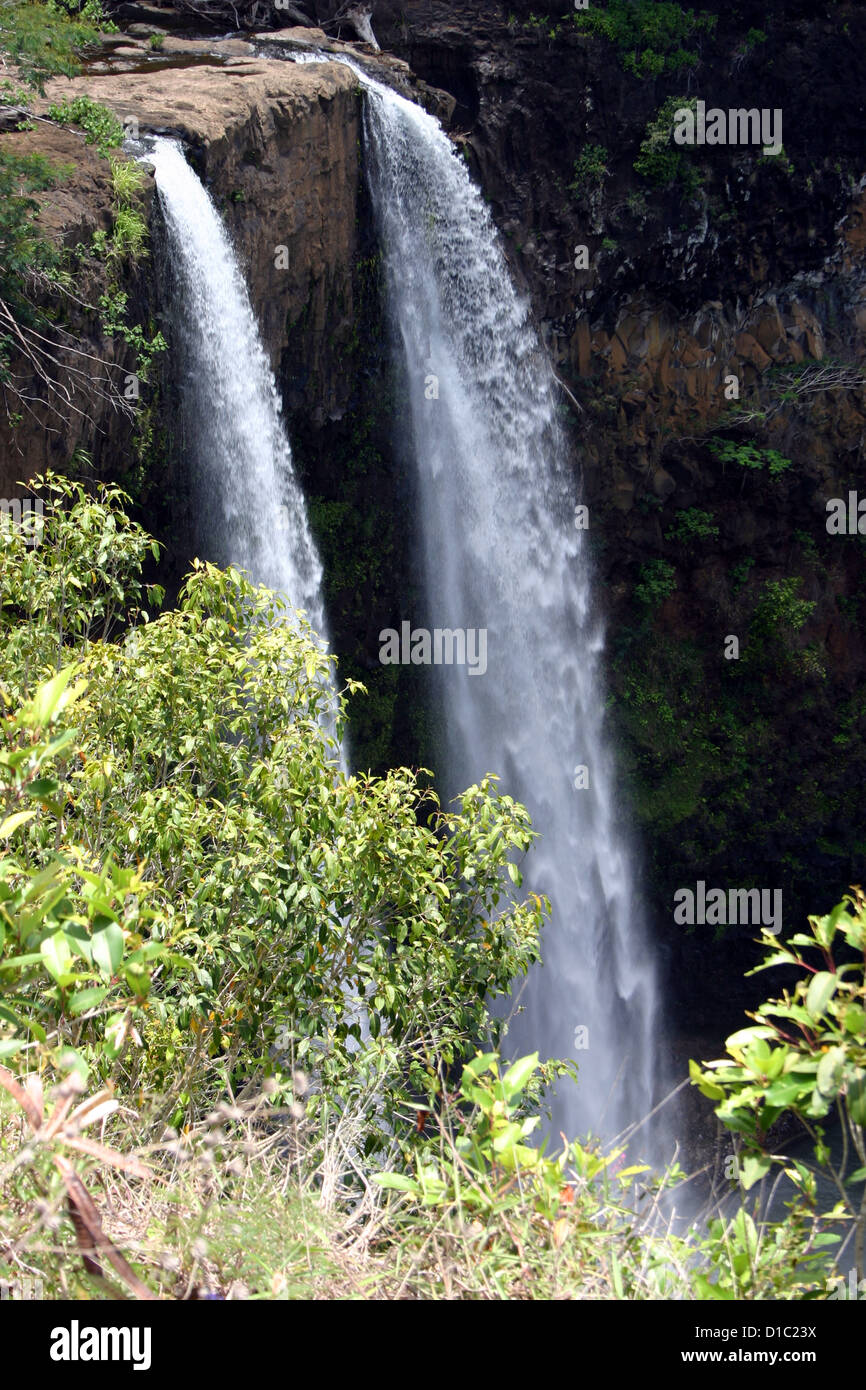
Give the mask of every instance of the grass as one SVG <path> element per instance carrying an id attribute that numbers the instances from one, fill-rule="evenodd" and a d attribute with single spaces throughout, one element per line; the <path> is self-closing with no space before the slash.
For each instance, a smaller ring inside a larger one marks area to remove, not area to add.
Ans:
<path id="1" fill-rule="evenodd" d="M 306 1077 L 295 1072 L 295 1103 L 277 1108 L 268 1082 L 232 1096 L 182 1133 L 164 1125 L 164 1109 L 150 1099 L 138 1110 L 115 1103 L 107 1090 L 95 1096 L 82 1119 L 51 1128 L 58 1104 L 75 1117 L 83 1107 L 81 1083 L 66 1083 L 44 1099 L 35 1076 L 25 1082 L 27 1093 L 46 1109 L 37 1141 L 18 1104 L 0 1090 L 0 1279 L 41 1278 L 45 1298 L 92 1300 L 119 1298 L 263 1300 L 521 1300 L 694 1299 L 702 1296 L 692 1268 L 700 1249 L 674 1232 L 670 1198 L 662 1185 L 622 1186 L 599 1171 L 569 1171 L 558 1212 L 541 1216 L 527 1190 L 504 1174 L 484 1179 L 463 1166 L 460 1197 L 438 1208 L 383 1189 L 360 1174 L 356 1143 L 364 1127 L 362 1114 L 334 1116 L 324 1136 L 305 1117 Z M 57 1166 L 70 1160 L 94 1204 L 89 1226 L 68 1220 L 73 1203 Z M 458 1159 L 453 1113 L 435 1121 L 443 1163 Z M 768 1276 L 751 1297 L 780 1297 Z M 718 1209 L 711 1198 L 697 1222 L 707 1227 Z"/>

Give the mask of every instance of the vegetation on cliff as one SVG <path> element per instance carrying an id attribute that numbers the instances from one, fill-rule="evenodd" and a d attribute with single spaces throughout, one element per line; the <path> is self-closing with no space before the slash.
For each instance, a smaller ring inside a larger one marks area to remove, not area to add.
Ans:
<path id="1" fill-rule="evenodd" d="M 160 334 L 128 319 L 128 273 L 147 256 L 148 226 L 141 209 L 142 174 L 136 165 L 118 153 L 125 133 L 119 120 L 103 106 L 85 95 L 53 104 L 34 120 L 30 110 L 49 77 L 78 73 L 81 59 L 100 42 L 100 30 L 107 26 L 98 0 L 87 0 L 81 7 L 7 0 L 0 8 L 0 54 L 16 77 L 4 79 L 0 93 L 0 111 L 10 107 L 14 130 L 26 135 L 47 121 L 76 129 L 110 166 L 112 197 L 110 230 L 98 229 L 90 241 L 64 247 L 44 231 L 40 198 L 74 176 L 74 165 L 53 163 L 37 148 L 0 146 L 0 364 L 0 378 L 8 422 L 14 433 L 40 404 L 61 418 L 72 410 L 76 386 L 105 397 L 115 409 L 134 416 L 139 382 L 145 382 L 154 357 L 166 347 Z M 89 314 L 98 319 L 104 339 L 116 336 L 132 351 L 124 366 L 93 353 L 86 338 Z M 140 412 L 135 446 L 140 464 L 152 426 L 146 409 Z M 98 304 L 87 303 L 96 283 Z"/>

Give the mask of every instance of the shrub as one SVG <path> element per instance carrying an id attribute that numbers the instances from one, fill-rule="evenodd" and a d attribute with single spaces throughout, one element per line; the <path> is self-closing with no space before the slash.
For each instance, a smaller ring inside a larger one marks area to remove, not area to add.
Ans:
<path id="1" fill-rule="evenodd" d="M 656 559 L 641 565 L 639 583 L 635 586 L 634 595 L 636 600 L 648 608 L 656 608 L 676 587 L 676 573 L 674 567 L 664 560 Z"/>
<path id="2" fill-rule="evenodd" d="M 96 145 L 100 154 L 107 156 L 111 150 L 121 146 L 124 136 L 123 125 L 110 110 L 87 96 L 80 96 L 48 107 L 48 117 L 62 125 L 75 125 L 84 131 L 87 144 Z"/>
<path id="3" fill-rule="evenodd" d="M 120 336 L 136 353 L 136 375 L 143 381 L 147 381 L 154 358 L 160 353 L 167 350 L 167 344 L 161 332 L 157 331 L 149 337 L 141 325 L 127 323 L 126 317 L 128 296 L 125 291 L 116 290 L 100 296 L 99 305 L 102 329 L 105 334 Z"/>
<path id="4" fill-rule="evenodd" d="M 692 9 L 686 10 L 672 0 L 608 0 L 605 6 L 594 2 L 588 10 L 575 13 L 574 18 L 578 31 L 606 38 L 616 45 L 622 64 L 627 71 L 640 78 L 651 77 L 696 66 L 698 59 L 697 53 L 683 47 L 684 42 L 702 33 L 713 32 L 719 16 L 708 13 L 696 15 Z"/>
<path id="5" fill-rule="evenodd" d="M 708 440 L 708 448 L 715 458 L 724 464 L 731 462 L 745 469 L 759 471 L 766 468 L 772 477 L 778 476 L 792 467 L 792 461 L 774 449 L 761 448 L 749 442 L 731 440 L 715 437 Z"/>
<path id="6" fill-rule="evenodd" d="M 648 125 L 633 167 L 635 171 L 657 187 L 669 187 L 678 182 L 688 194 L 693 193 L 700 181 L 700 174 L 693 161 L 693 156 L 673 143 L 674 118 L 678 110 L 688 108 L 696 111 L 696 98 L 671 97 L 662 106 L 656 116 Z"/>
<path id="7" fill-rule="evenodd" d="M 301 1060 L 315 1078 L 310 1110 L 323 1116 L 372 1086 L 390 1117 L 417 1095 L 431 1098 L 479 1036 L 497 1037 L 502 1027 L 488 1007 L 537 956 L 544 900 L 515 898 L 521 875 L 512 856 L 525 853 L 533 838 L 526 812 L 485 778 L 445 814 L 415 774 L 400 768 L 381 779 L 340 775 L 329 725 L 331 663 L 302 619 L 288 615 L 281 600 L 236 573 L 197 563 L 174 611 L 152 620 L 141 610 L 140 565 L 152 542 L 125 515 L 117 488 L 89 499 L 80 486 L 50 476 L 36 484 L 47 494 L 42 545 L 29 551 L 14 528 L 3 533 L 0 612 L 4 641 L 2 677 L 10 706 L 27 699 L 35 681 L 76 659 L 77 730 L 52 750 L 51 783 L 14 748 L 14 775 L 31 779 L 9 801 L 13 816 L 35 799 L 36 813 L 6 828 L 18 837 L 12 884 L 27 902 L 62 853 L 65 888 L 42 918 L 28 917 L 0 960 L 0 980 L 28 964 L 5 1041 L 15 1046 L 33 1022 L 56 1049 L 72 1047 L 104 1076 L 104 1045 L 89 1033 L 90 1012 L 69 1013 L 69 997 L 108 984 L 115 993 L 93 1008 L 133 1011 L 110 1073 L 120 1089 L 153 1089 L 154 1074 L 165 1080 L 168 1116 L 198 1115 L 227 1079 L 272 1074 L 283 1087 Z M 110 980 L 91 978 L 102 960 L 91 943 L 105 927 L 117 952 L 132 947 L 132 978 L 124 954 L 109 958 Z M 176 1027 L 185 1041 L 172 1069 L 153 1050 L 155 1034 L 176 1039 Z M 367 1149 L 387 1140 L 378 1110 L 358 1142 Z M 146 988 L 147 962 L 161 947 L 159 983 Z M 80 902 L 92 890 L 97 895 L 92 924 Z M 123 904 L 124 893 L 140 903 L 133 915 Z M 150 1060 L 131 1030 L 150 1040 Z"/>
<path id="8" fill-rule="evenodd" d="M 866 1209 L 857 1190 L 866 1179 L 866 896 L 857 888 L 827 915 L 808 918 L 809 929 L 781 942 L 764 931 L 765 956 L 757 972 L 784 965 L 800 972 L 795 985 L 762 1004 L 752 1016 L 755 1025 L 738 1031 L 726 1040 L 726 1057 L 701 1067 L 691 1062 L 692 1083 L 717 1104 L 717 1116 L 738 1138 L 742 1188 L 747 1191 L 775 1169 L 785 1174 L 795 1191 L 801 1211 L 815 1206 L 816 1176 L 805 1164 L 776 1151 L 768 1139 L 773 1127 L 783 1115 L 794 1115 L 812 1138 L 816 1164 L 829 1175 L 839 1199 L 829 1215 L 845 1229 L 853 1250 L 858 1279 L 863 1279 L 866 1253 Z M 839 1160 L 834 1160 L 827 1139 L 827 1126 L 837 1120 L 844 1136 Z M 840 1241 L 837 1234 L 824 1234 L 811 1242 L 811 1250 Z"/>
<path id="9" fill-rule="evenodd" d="M 782 627 L 799 632 L 816 606 L 815 602 L 797 598 L 797 592 L 802 583 L 801 577 L 793 577 L 778 581 L 768 581 L 758 602 L 753 620 L 752 630 L 756 635 L 769 636 Z"/>
<path id="10" fill-rule="evenodd" d="M 99 0 L 89 0 L 80 8 L 51 0 L 46 3 L 22 3 L 18 0 L 5 0 L 0 9 L 0 47 L 17 66 L 22 80 L 44 92 L 44 82 L 50 77 L 60 75 L 71 77 L 79 73 L 81 56 L 99 43 L 99 29 L 115 28 L 104 20 Z"/>
<path id="11" fill-rule="evenodd" d="M 712 514 L 697 508 L 678 510 L 674 523 L 665 533 L 667 540 L 678 541 L 688 547 L 698 542 L 718 538 L 719 534 L 719 527 L 713 524 Z"/>
<path id="12" fill-rule="evenodd" d="M 129 208 L 134 206 L 145 183 L 145 176 L 141 165 L 133 160 L 115 156 L 112 160 L 112 188 L 115 205 L 119 208 Z"/>
<path id="13" fill-rule="evenodd" d="M 574 178 L 568 189 L 577 196 L 586 189 L 600 186 L 608 174 L 606 149 L 600 145 L 594 144 L 586 146 L 574 163 Z"/>

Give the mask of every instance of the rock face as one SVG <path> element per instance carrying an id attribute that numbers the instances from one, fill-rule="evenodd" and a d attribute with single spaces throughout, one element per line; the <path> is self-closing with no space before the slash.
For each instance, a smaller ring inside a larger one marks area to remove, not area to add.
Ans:
<path id="1" fill-rule="evenodd" d="M 327 414 L 344 404 L 346 385 L 339 370 L 339 348 L 352 334 L 353 313 L 351 268 L 356 246 L 356 208 L 358 195 L 360 112 L 356 78 L 343 66 L 264 62 L 238 56 L 234 45 L 230 64 L 218 57 L 201 65 L 56 81 L 46 89 L 50 100 L 84 91 L 115 112 L 124 123 L 135 122 L 142 137 L 154 132 L 179 136 L 189 148 L 194 165 L 223 212 L 245 268 L 266 345 L 276 370 L 284 354 L 306 362 L 307 390 L 296 390 L 294 404 Z M 224 45 L 169 40 L 175 58 L 225 53 Z"/>
<path id="2" fill-rule="evenodd" d="M 116 473 L 118 461 L 130 453 L 134 421 L 131 411 L 123 405 L 123 383 L 134 359 L 123 340 L 105 338 L 96 313 L 87 311 L 106 289 L 105 266 L 86 254 L 76 274 L 77 299 L 63 305 L 50 345 L 35 338 L 33 351 L 13 359 L 10 372 L 27 402 L 26 409 L 10 393 L 0 417 L 0 496 L 18 495 L 20 483 L 49 468 L 65 472 L 76 449 L 85 448 L 96 464 Z M 110 166 L 75 131 L 40 123 L 34 130 L 3 134 L 3 150 L 21 155 L 39 152 L 64 174 L 54 191 L 35 197 L 40 206 L 40 226 L 46 240 L 69 252 L 82 245 L 89 246 L 93 233 L 109 231 L 113 222 Z M 130 304 L 141 320 L 150 312 L 145 266 L 126 272 L 125 281 Z"/>

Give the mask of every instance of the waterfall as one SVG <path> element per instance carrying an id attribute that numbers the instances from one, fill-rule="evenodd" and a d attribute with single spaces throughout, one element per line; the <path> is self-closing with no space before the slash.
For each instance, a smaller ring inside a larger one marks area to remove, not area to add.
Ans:
<path id="1" fill-rule="evenodd" d="M 326 637 L 321 585 L 322 568 L 308 525 L 303 495 L 296 479 L 275 380 L 262 343 L 242 272 L 217 209 L 176 142 L 159 136 L 144 159 L 153 166 L 168 237 L 177 297 L 172 307 L 173 336 L 177 346 L 182 422 L 194 493 L 196 543 L 213 562 L 245 569 L 254 580 L 285 596 L 291 606 L 304 611 L 316 635 Z"/>
<path id="2" fill-rule="evenodd" d="M 649 1113 L 656 1089 L 656 977 L 626 845 L 617 823 L 612 760 L 604 728 L 603 627 L 593 603 L 591 572 L 576 524 L 575 486 L 556 416 L 553 372 L 513 282 L 491 218 L 463 163 L 433 116 L 355 69 L 366 90 L 365 127 L 369 182 L 382 245 L 395 332 L 409 389 L 411 446 L 417 466 L 419 523 L 426 579 L 428 629 L 487 629 L 487 667 L 434 666 L 448 730 L 443 784 L 449 798 L 490 771 L 502 774 L 501 789 L 527 805 L 540 837 L 526 859 L 524 886 L 550 897 L 553 917 L 543 936 L 543 967 L 532 970 L 507 1044 L 513 1053 L 539 1049 L 543 1057 L 572 1057 L 579 1064 L 579 1085 L 562 1081 L 553 1100 L 554 1129 L 573 1135 L 590 1130 L 610 1138 Z M 589 787 L 578 789 L 578 766 L 588 769 Z"/>

